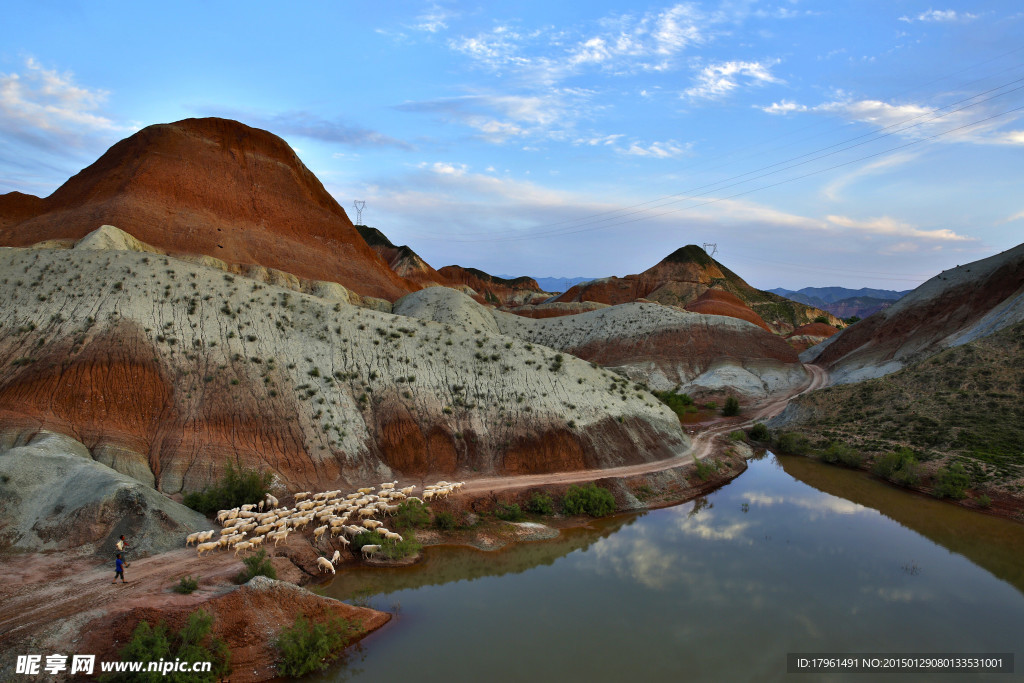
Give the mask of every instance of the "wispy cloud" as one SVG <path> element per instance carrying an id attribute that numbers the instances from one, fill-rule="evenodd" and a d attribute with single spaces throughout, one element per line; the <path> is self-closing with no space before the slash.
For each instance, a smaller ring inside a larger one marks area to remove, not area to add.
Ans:
<path id="1" fill-rule="evenodd" d="M 854 170 L 843 175 L 825 185 L 821 193 L 827 198 L 834 201 L 839 200 L 841 192 L 852 183 L 867 176 L 885 173 L 911 162 L 918 158 L 920 154 L 911 152 L 912 153 L 896 153 L 867 163 Z"/>
<path id="2" fill-rule="evenodd" d="M 947 242 L 952 241 L 968 241 L 972 238 L 958 234 L 948 229 L 923 230 L 905 222 L 886 216 L 861 220 L 838 215 L 827 215 L 827 220 L 832 224 L 839 227 L 865 233 L 901 237 L 910 237 Z"/>
<path id="3" fill-rule="evenodd" d="M 769 69 L 778 62 L 760 62 L 729 61 L 706 65 L 701 69 L 696 78 L 697 84 L 683 92 L 684 97 L 692 99 L 717 99 L 725 96 L 737 89 L 741 84 L 754 85 L 763 85 L 769 83 L 781 83 L 782 81 L 771 74 Z"/>
<path id="4" fill-rule="evenodd" d="M 396 107 L 400 111 L 427 113 L 432 113 L 447 121 L 466 125 L 476 130 L 481 137 L 492 142 L 501 143 L 513 138 L 563 136 L 565 129 L 572 128 L 590 96 L 588 91 L 568 88 L 550 90 L 544 93 L 517 95 L 473 95 L 405 103 Z"/>
<path id="5" fill-rule="evenodd" d="M 966 12 L 958 12 L 954 10 L 940 10 L 930 9 L 913 17 L 909 16 L 900 16 L 899 21 L 910 23 L 915 21 L 926 22 L 953 23 L 964 23 L 977 19 L 979 15 L 973 14 Z"/>
<path id="6" fill-rule="evenodd" d="M 6 137 L 19 140 L 33 147 L 53 152 L 65 146 L 81 147 L 94 140 L 97 135 L 108 137 L 110 133 L 119 133 L 132 129 L 98 113 L 110 93 L 104 90 L 88 88 L 77 84 L 73 74 L 45 68 L 32 57 L 25 60 L 25 70 L 21 73 L 0 74 L 0 131 Z"/>
<path id="7" fill-rule="evenodd" d="M 447 21 L 454 16 L 454 13 L 434 3 L 428 10 L 421 14 L 416 19 L 416 23 L 410 27 L 416 30 L 423 31 L 430 33 L 436 33 L 448 28 Z"/>
<path id="8" fill-rule="evenodd" d="M 636 142 L 631 143 L 629 147 L 621 150 L 625 154 L 634 156 L 658 158 L 661 159 L 678 157 L 688 154 L 692 146 L 691 143 L 680 143 L 674 140 L 670 140 L 662 142 L 654 142 L 645 146 L 640 143 Z"/>
<path id="9" fill-rule="evenodd" d="M 263 128 L 281 136 L 297 136 L 325 142 L 356 147 L 394 147 L 407 150 L 415 149 L 410 143 L 391 137 L 374 130 L 351 124 L 341 119 L 326 119 L 306 111 L 292 111 L 277 113 L 270 113 L 214 107 L 201 107 L 205 114 L 235 119 L 254 127 Z"/>
<path id="10" fill-rule="evenodd" d="M 1021 211 L 1009 216 L 1006 218 L 997 222 L 996 225 L 999 225 L 1021 220 L 1024 220 L 1024 210 Z"/>
<path id="11" fill-rule="evenodd" d="M 964 142 L 989 145 L 1024 145 L 1024 130 L 1002 130 L 1022 117 L 1019 112 L 1007 117 L 993 117 L 997 111 L 983 105 L 954 109 L 911 103 L 893 103 L 875 99 L 859 99 L 841 95 L 839 99 L 812 106 L 808 106 L 786 100 L 759 107 L 763 112 L 774 115 L 785 115 L 797 113 L 814 113 L 834 115 L 847 121 L 864 123 L 909 139 L 933 138 L 946 142 Z"/>

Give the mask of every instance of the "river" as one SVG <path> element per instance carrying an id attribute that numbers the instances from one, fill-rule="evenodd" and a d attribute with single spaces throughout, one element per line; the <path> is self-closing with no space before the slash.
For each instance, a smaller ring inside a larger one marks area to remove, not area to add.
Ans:
<path id="1" fill-rule="evenodd" d="M 589 528 L 564 531 L 559 538 L 488 553 L 461 547 L 430 547 L 422 564 L 402 569 L 356 568 L 341 570 L 324 594 L 398 613 L 394 621 L 363 641 L 346 660 L 315 680 L 420 680 L 556 681 L 692 680 L 765 681 L 786 679 L 786 653 L 976 653 L 1015 652 L 1024 634 L 1024 525 L 986 516 L 900 490 L 865 475 L 805 459 L 767 455 L 732 482 L 704 498 L 672 508 L 596 521 Z M 801 680 L 943 680 L 942 675 L 838 675 L 795 676 Z M 948 675 L 945 680 L 1009 680 L 1012 675 Z"/>

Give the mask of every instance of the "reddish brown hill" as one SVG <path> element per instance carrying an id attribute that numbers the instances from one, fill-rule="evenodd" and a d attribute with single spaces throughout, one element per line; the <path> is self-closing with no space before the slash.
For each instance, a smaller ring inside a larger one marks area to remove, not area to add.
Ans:
<path id="1" fill-rule="evenodd" d="M 377 252 L 394 272 L 401 277 L 421 285 L 439 284 L 445 286 L 452 286 L 451 282 L 427 263 L 407 245 L 396 246 L 379 230 L 372 227 L 359 225 L 355 226 L 357 230 L 369 246 Z"/>
<path id="2" fill-rule="evenodd" d="M 827 324 L 815 322 L 799 327 L 785 338 L 799 353 L 829 338 L 840 331 L 836 328 Z"/>
<path id="3" fill-rule="evenodd" d="M 230 120 L 207 118 L 150 126 L 111 147 L 103 156 L 44 199 L 13 193 L 0 197 L 0 245 L 26 246 L 48 239 L 78 239 L 104 224 L 114 225 L 143 241 L 174 253 L 206 254 L 235 264 L 257 264 L 289 272 L 303 278 L 338 282 L 361 294 L 393 300 L 418 287 L 396 275 L 357 233 L 344 211 L 284 141 L 271 133 Z"/>
<path id="4" fill-rule="evenodd" d="M 469 286 L 479 294 L 478 300 L 495 305 L 519 305 L 546 298 L 545 294 L 535 280 L 527 276 L 511 279 L 499 278 L 478 269 L 453 265 L 442 267 L 438 272 L 453 284 Z"/>
<path id="5" fill-rule="evenodd" d="M 701 248 L 695 245 L 688 245 L 675 251 L 653 267 L 639 274 L 599 279 L 577 285 L 556 299 L 561 302 L 595 301 L 612 305 L 637 301 L 644 299 L 667 305 L 686 307 L 712 288 L 723 290 L 735 296 L 742 306 L 750 309 L 761 322 L 739 315 L 735 316 L 759 324 L 764 323 L 770 331 L 785 334 L 821 315 L 827 316 L 832 323 L 839 324 L 839 320 L 820 310 L 752 287 L 737 275 L 713 259 Z M 725 311 L 722 301 L 713 304 L 701 303 L 702 312 L 716 313 L 715 308 Z"/>
<path id="6" fill-rule="evenodd" d="M 707 290 L 694 301 L 686 305 L 686 310 L 697 313 L 728 316 L 750 322 L 766 330 L 771 331 L 767 324 L 737 296 L 722 290 L 713 288 Z"/>

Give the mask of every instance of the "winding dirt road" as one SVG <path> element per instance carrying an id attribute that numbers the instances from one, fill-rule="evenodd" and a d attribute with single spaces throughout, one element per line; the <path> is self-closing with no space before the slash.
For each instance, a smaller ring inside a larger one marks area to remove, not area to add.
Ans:
<path id="1" fill-rule="evenodd" d="M 828 373 L 820 366 L 804 364 L 810 378 L 807 384 L 785 395 L 769 398 L 745 411 L 744 417 L 720 422 L 692 436 L 691 447 L 675 457 L 633 465 L 602 469 L 591 469 L 530 475 L 483 477 L 466 481 L 461 493 L 481 495 L 493 492 L 547 485 L 574 484 L 602 478 L 619 478 L 651 473 L 687 465 L 709 456 L 713 451 L 715 438 L 719 435 L 750 426 L 756 422 L 763 421 L 782 412 L 792 399 L 805 393 L 822 388 L 828 383 Z"/>

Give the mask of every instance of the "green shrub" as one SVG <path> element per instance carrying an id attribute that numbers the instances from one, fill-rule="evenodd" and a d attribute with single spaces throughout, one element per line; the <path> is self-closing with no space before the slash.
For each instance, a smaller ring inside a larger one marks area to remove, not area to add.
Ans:
<path id="1" fill-rule="evenodd" d="M 770 440 L 770 430 L 762 423 L 757 423 L 751 428 L 749 436 L 752 440 L 760 442 L 766 442 Z"/>
<path id="2" fill-rule="evenodd" d="M 255 469 L 249 470 L 243 468 L 236 470 L 232 464 L 228 463 L 226 471 L 219 482 L 201 492 L 191 492 L 185 495 L 183 504 L 207 515 L 221 509 L 227 509 L 258 501 L 266 496 L 274 475 L 269 472 L 261 472 Z"/>
<path id="3" fill-rule="evenodd" d="M 392 518 L 392 524 L 396 530 L 420 528 L 427 526 L 430 522 L 430 514 L 427 508 L 423 503 L 414 500 L 402 502 Z"/>
<path id="4" fill-rule="evenodd" d="M 780 452 L 793 455 L 807 455 L 811 452 L 810 441 L 806 435 L 796 432 L 787 432 L 780 435 L 775 441 L 774 446 Z"/>
<path id="5" fill-rule="evenodd" d="M 198 579 L 190 575 L 186 577 L 181 577 L 178 585 L 174 587 L 175 591 L 182 594 L 190 594 L 198 589 Z"/>
<path id="6" fill-rule="evenodd" d="M 711 477 L 713 473 L 717 471 L 717 468 L 708 463 L 703 460 L 697 460 L 695 464 L 695 471 L 697 476 L 703 481 L 705 481 Z"/>
<path id="7" fill-rule="evenodd" d="M 434 514 L 433 525 L 440 530 L 451 530 L 455 528 L 455 520 L 453 514 L 447 511 L 439 511 Z"/>
<path id="8" fill-rule="evenodd" d="M 991 498 L 987 495 L 982 494 L 976 498 L 976 502 L 980 507 L 984 508 L 988 508 L 991 506 L 992 502 Z"/>
<path id="9" fill-rule="evenodd" d="M 271 563 L 271 559 L 267 557 L 266 550 L 261 548 L 256 554 L 244 558 L 243 561 L 246 569 L 239 573 L 236 578 L 237 583 L 243 583 L 247 582 L 254 577 L 261 575 L 271 579 L 277 579 L 276 571 Z"/>
<path id="10" fill-rule="evenodd" d="M 383 545 L 385 540 L 382 534 L 375 531 L 366 531 L 356 535 L 350 542 L 350 549 L 358 555 L 364 545 Z"/>
<path id="11" fill-rule="evenodd" d="M 570 486 L 562 501 L 562 505 L 566 514 L 572 515 L 587 514 L 594 517 L 606 516 L 614 512 L 616 505 L 613 495 L 606 489 L 598 487 L 594 482 L 585 486 Z"/>
<path id="12" fill-rule="evenodd" d="M 278 665 L 279 673 L 287 677 L 301 677 L 318 670 L 326 669 L 327 660 L 338 654 L 348 642 L 354 626 L 346 620 L 337 617 L 326 624 L 311 624 L 303 615 L 299 615 L 291 627 L 282 630 L 274 644 L 282 655 Z"/>
<path id="13" fill-rule="evenodd" d="M 422 545 L 417 540 L 413 531 L 409 530 L 402 534 L 402 541 L 394 541 L 386 539 L 383 535 L 376 531 L 368 531 L 358 534 L 351 540 L 350 547 L 354 552 L 359 553 L 364 545 L 380 545 L 381 549 L 374 556 L 390 560 L 398 560 L 417 553 L 422 549 Z"/>
<path id="14" fill-rule="evenodd" d="M 739 415 L 740 407 L 738 399 L 732 396 L 731 396 L 726 399 L 722 412 L 724 416 L 735 416 Z"/>
<path id="15" fill-rule="evenodd" d="M 820 316 L 815 317 L 814 321 L 812 322 L 817 323 L 829 324 L 829 320 L 827 316 L 823 315 L 818 315 Z"/>
<path id="16" fill-rule="evenodd" d="M 729 438 L 734 441 L 741 441 L 745 442 L 747 439 L 747 435 L 744 431 L 740 430 L 735 430 L 729 434 Z"/>
<path id="17" fill-rule="evenodd" d="M 955 462 L 949 466 L 940 470 L 936 478 L 935 495 L 940 498 L 947 497 L 955 499 L 961 499 L 966 497 L 966 489 L 970 483 L 970 479 L 962 464 L 958 462 Z"/>
<path id="18" fill-rule="evenodd" d="M 891 452 L 877 458 L 872 468 L 874 473 L 894 483 L 905 486 L 911 486 L 919 482 L 920 475 L 918 462 L 911 450 L 905 447 Z"/>
<path id="19" fill-rule="evenodd" d="M 518 504 L 507 504 L 501 503 L 497 505 L 494 513 L 496 517 L 504 521 L 515 522 L 521 521 L 524 517 L 522 510 Z"/>
<path id="20" fill-rule="evenodd" d="M 652 394 L 663 402 L 679 416 L 682 417 L 689 411 L 687 410 L 695 404 L 693 400 L 688 394 L 679 394 L 669 391 L 656 391 Z"/>
<path id="21" fill-rule="evenodd" d="M 163 676 L 160 671 L 124 672 L 104 675 L 98 680 L 106 682 L 137 682 L 212 683 L 226 677 L 230 672 L 230 652 L 224 642 L 211 634 L 213 618 L 208 612 L 198 610 L 190 615 L 184 627 L 177 634 L 169 635 L 167 625 L 162 621 L 155 627 L 144 621 L 139 623 L 133 633 L 132 638 L 119 652 L 121 661 L 153 662 L 178 660 L 191 663 L 212 661 L 211 671 L 207 673 L 185 672 L 170 672 Z"/>
<path id="22" fill-rule="evenodd" d="M 534 514 L 543 515 L 553 515 L 555 511 L 554 508 L 554 502 L 549 494 L 541 492 L 535 492 L 526 503 L 526 510 Z"/>
<path id="23" fill-rule="evenodd" d="M 821 459 L 826 462 L 854 468 L 860 467 L 863 463 L 864 459 L 861 453 L 852 447 L 846 444 L 838 442 L 832 442 L 825 450 L 820 453 Z"/>

